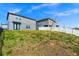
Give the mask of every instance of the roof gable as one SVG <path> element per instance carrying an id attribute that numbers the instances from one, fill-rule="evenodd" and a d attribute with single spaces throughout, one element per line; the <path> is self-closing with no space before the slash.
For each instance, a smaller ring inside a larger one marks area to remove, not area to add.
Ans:
<path id="1" fill-rule="evenodd" d="M 22 17 L 28 19 L 35 21 L 36 21 L 36 20 L 28 17 L 19 15 L 13 13 L 9 13 L 8 11 L 7 17 L 7 21 L 8 19 L 9 14 Z"/>

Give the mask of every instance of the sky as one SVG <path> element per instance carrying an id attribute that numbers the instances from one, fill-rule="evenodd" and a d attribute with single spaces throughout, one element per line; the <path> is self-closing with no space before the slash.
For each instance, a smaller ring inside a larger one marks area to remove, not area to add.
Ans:
<path id="1" fill-rule="evenodd" d="M 7 24 L 7 20 L 6 17 L 7 19 L 7 14 L 8 12 L 20 15 L 24 16 L 38 20 L 45 18 L 50 18 L 56 21 L 59 26 L 72 27 L 79 27 L 79 4 L 77 3 L 0 3 L 0 25 L 2 23 L 3 24 Z"/>

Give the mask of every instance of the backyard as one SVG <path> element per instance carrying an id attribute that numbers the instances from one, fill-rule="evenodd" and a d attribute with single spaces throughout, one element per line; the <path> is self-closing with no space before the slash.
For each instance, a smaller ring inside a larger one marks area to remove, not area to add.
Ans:
<path id="1" fill-rule="evenodd" d="M 12 30 L 14 31 L 10 30 L 5 30 L 3 31 L 4 37 L 3 41 L 2 54 L 4 56 L 64 56 L 62 55 L 66 56 L 69 55 L 67 56 L 72 56 L 79 55 L 79 37 L 74 35 L 68 34 L 61 32 L 56 32 L 54 31 L 50 32 L 52 31 L 38 30 Z"/>

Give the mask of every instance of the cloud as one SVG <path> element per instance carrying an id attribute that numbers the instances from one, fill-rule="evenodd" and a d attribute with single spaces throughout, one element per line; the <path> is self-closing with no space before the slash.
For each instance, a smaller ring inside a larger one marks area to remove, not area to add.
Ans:
<path id="1" fill-rule="evenodd" d="M 27 11 L 28 13 L 34 11 L 32 10 L 36 10 L 44 7 L 50 6 L 48 7 L 52 6 L 56 6 L 60 4 L 56 3 L 49 3 L 47 4 L 41 4 L 37 6 L 32 6 L 32 8 Z"/>
<path id="2" fill-rule="evenodd" d="M 12 13 L 17 13 L 21 11 L 23 9 L 16 8 L 12 8 L 8 11 Z"/>
<path id="3" fill-rule="evenodd" d="M 69 13 L 60 12 L 55 14 L 57 16 L 67 16 L 71 14 Z"/>
<path id="4" fill-rule="evenodd" d="M 43 12 L 46 14 L 48 14 L 58 16 L 66 16 L 74 14 L 78 14 L 79 12 L 79 8 L 73 8 L 75 9 L 67 10 L 66 10 L 62 12 L 53 11 L 49 11 Z"/>
<path id="5" fill-rule="evenodd" d="M 74 14 L 78 14 L 79 12 L 79 8 L 75 8 L 75 9 L 68 10 L 63 12 L 60 12 L 55 15 L 59 16 L 66 16 Z"/>

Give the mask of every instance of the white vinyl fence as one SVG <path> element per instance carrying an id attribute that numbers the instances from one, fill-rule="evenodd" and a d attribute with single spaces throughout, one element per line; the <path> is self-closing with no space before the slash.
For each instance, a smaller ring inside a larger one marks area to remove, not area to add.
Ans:
<path id="1" fill-rule="evenodd" d="M 46 30 L 57 31 L 66 33 L 73 34 L 77 36 L 79 36 L 79 30 L 77 30 L 69 28 L 57 27 L 39 27 L 39 30 Z"/>

